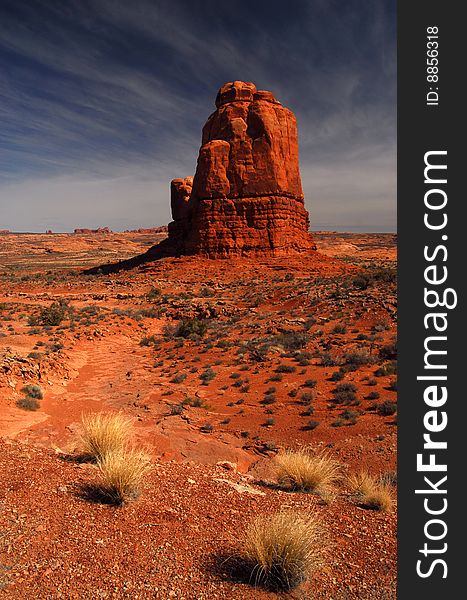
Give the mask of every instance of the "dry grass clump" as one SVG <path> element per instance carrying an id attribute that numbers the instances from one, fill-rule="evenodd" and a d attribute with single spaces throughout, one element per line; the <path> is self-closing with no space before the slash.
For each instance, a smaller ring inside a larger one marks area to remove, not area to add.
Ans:
<path id="1" fill-rule="evenodd" d="M 118 505 L 122 505 L 137 498 L 140 493 L 140 487 L 142 479 L 149 469 L 149 458 L 144 451 L 136 449 L 129 448 L 118 451 L 108 452 L 96 462 L 99 470 L 99 476 L 95 488 L 99 493 L 107 498 L 113 503 Z"/>
<path id="2" fill-rule="evenodd" d="M 381 477 L 372 476 L 365 468 L 357 473 L 350 474 L 348 478 L 348 485 L 363 506 L 370 509 L 386 512 L 390 512 L 394 504 L 394 494 L 392 486 L 388 480 Z"/>
<path id="3" fill-rule="evenodd" d="M 280 452 L 275 458 L 277 469 L 277 477 L 279 484 L 291 490 L 316 492 L 323 492 L 330 491 L 341 478 L 341 467 L 339 463 L 330 457 L 328 453 L 322 452 L 313 455 L 309 449 L 304 449 L 294 450 L 288 449 Z"/>
<path id="4" fill-rule="evenodd" d="M 270 589 L 281 590 L 287 590 L 296 586 L 308 578 L 313 571 L 323 563 L 324 532 L 315 515 L 293 511 L 283 511 L 272 515 L 263 515 L 254 519 L 246 530 L 242 555 L 251 571 L 251 580 Z"/>
<path id="5" fill-rule="evenodd" d="M 82 415 L 82 431 L 80 435 L 80 444 L 83 453 L 97 460 L 103 460 L 107 454 L 119 452 L 126 448 L 130 439 L 132 432 L 132 419 L 125 416 L 121 413 L 108 413 L 101 412 Z"/>

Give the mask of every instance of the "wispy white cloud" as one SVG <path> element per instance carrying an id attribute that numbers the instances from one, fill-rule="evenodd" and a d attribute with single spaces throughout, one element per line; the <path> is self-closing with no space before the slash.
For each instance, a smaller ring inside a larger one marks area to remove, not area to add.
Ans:
<path id="1" fill-rule="evenodd" d="M 133 0 L 94 0 L 90 4 L 72 0 L 65 3 L 36 0 L 23 10 L 17 3 L 0 18 L 0 45 L 4 50 L 4 58 L 0 58 L 0 117 L 4 124 L 0 139 L 4 159 L 0 159 L 0 227 L 23 229 L 53 227 L 61 229 L 102 224 L 126 228 L 125 220 L 142 226 L 151 218 L 156 225 L 168 220 L 168 189 L 170 178 L 190 174 L 195 170 L 201 128 L 213 106 L 217 86 L 236 78 L 255 81 L 260 88 L 271 89 L 284 104 L 295 110 L 299 125 L 301 166 L 304 188 L 313 216 L 330 224 L 383 224 L 387 228 L 395 227 L 395 64 L 394 1 L 377 0 L 364 6 L 358 2 L 341 3 L 334 0 L 292 1 L 272 14 L 264 1 L 234 3 Z"/>

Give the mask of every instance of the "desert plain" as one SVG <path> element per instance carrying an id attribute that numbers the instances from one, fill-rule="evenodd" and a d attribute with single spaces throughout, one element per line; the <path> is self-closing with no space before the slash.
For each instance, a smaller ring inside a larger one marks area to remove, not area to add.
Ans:
<path id="1" fill-rule="evenodd" d="M 241 257 L 214 260 L 197 256 L 167 257 L 113 273 L 86 270 L 141 254 L 166 236 L 165 232 L 107 232 L 72 234 L 0 234 L 0 467 L 0 595 L 13 599 L 169 599 L 386 599 L 395 598 L 396 556 L 396 504 L 389 510 L 375 510 L 363 505 L 348 484 L 348 476 L 362 469 L 390 483 L 396 498 L 397 371 L 396 366 L 396 235 L 390 234 L 314 233 L 317 250 L 284 257 Z M 323 525 L 323 562 L 308 580 L 290 591 L 274 591 L 255 584 L 237 563 L 245 528 L 254 517 L 285 509 L 312 511 Z M 139 498 L 122 506 L 97 501 L 84 492 L 95 477 L 97 465 L 78 460 L 80 422 L 84 412 L 122 412 L 133 419 L 135 442 L 150 455 L 150 469 L 142 483 Z M 329 494 L 290 491 L 277 483 L 275 458 L 282 450 L 302 448 L 328 453 L 340 466 L 343 476 Z M 42 397 L 33 407 L 27 405 L 27 386 L 39 386 Z"/>

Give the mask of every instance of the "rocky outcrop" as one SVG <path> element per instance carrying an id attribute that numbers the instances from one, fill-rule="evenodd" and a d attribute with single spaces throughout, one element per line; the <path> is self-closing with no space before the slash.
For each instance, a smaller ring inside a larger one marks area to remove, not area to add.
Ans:
<path id="1" fill-rule="evenodd" d="M 169 224 L 169 242 L 180 254 L 200 254 L 215 258 L 242 255 L 278 255 L 315 248 L 309 229 L 309 218 L 305 206 L 299 171 L 297 127 L 293 113 L 279 103 L 269 91 L 257 91 L 254 84 L 236 81 L 225 85 L 219 90 L 216 100 L 217 110 L 209 117 L 202 134 L 202 143 L 194 178 L 174 179 L 171 183 L 171 203 L 173 222 Z"/>
<path id="2" fill-rule="evenodd" d="M 95 234 L 108 233 L 112 233 L 111 229 L 107 227 L 101 227 L 96 229 L 82 228 L 75 228 L 74 230 L 74 234 Z"/>
<path id="3" fill-rule="evenodd" d="M 168 229 L 167 225 L 163 225 L 165 226 L 146 228 L 140 228 L 128 230 L 125 230 L 124 233 L 130 233 L 151 234 L 162 234 L 167 233 Z"/>

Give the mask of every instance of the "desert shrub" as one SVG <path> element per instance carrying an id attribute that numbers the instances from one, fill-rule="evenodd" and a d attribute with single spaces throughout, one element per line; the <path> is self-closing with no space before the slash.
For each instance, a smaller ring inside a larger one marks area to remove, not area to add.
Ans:
<path id="1" fill-rule="evenodd" d="M 24 386 L 21 391 L 27 395 L 28 397 L 41 400 L 42 398 L 43 400 L 43 393 L 42 388 L 38 385 L 33 384 L 29 384 L 25 386 Z"/>
<path id="2" fill-rule="evenodd" d="M 325 367 L 334 366 L 336 365 L 336 361 L 332 356 L 330 353 L 326 352 L 320 355 L 320 364 Z"/>
<path id="3" fill-rule="evenodd" d="M 394 283 L 397 281 L 397 270 L 393 268 L 387 267 L 389 268 L 381 268 L 370 271 L 357 275 L 352 281 L 353 286 L 359 289 L 363 290 L 375 284 L 375 282 Z"/>
<path id="4" fill-rule="evenodd" d="M 361 290 L 365 290 L 369 287 L 371 282 L 371 278 L 365 274 L 360 274 L 353 278 L 352 282 L 353 286 Z"/>
<path id="5" fill-rule="evenodd" d="M 370 509 L 388 512 L 392 509 L 394 502 L 394 494 L 391 483 L 383 477 L 375 477 L 369 474 L 368 470 L 362 470 L 353 474 L 348 477 L 348 485 L 357 498 L 363 506 Z"/>
<path id="6" fill-rule="evenodd" d="M 160 288 L 152 287 L 151 288 L 146 295 L 146 299 L 150 302 L 154 302 L 160 298 L 161 294 L 162 293 Z"/>
<path id="7" fill-rule="evenodd" d="M 283 375 L 280 373 L 276 373 L 270 377 L 269 381 L 274 382 L 279 382 L 283 380 Z"/>
<path id="8" fill-rule="evenodd" d="M 334 392 L 338 392 L 346 391 L 349 392 L 356 392 L 357 388 L 355 384 L 348 382 L 336 385 Z"/>
<path id="9" fill-rule="evenodd" d="M 316 387 L 317 383 L 317 381 L 316 380 L 308 379 L 310 380 L 306 380 L 303 384 L 302 383 L 303 387 L 312 388 Z"/>
<path id="10" fill-rule="evenodd" d="M 369 353 L 364 350 L 355 351 L 351 352 L 345 354 L 345 360 L 347 364 L 357 366 L 361 366 L 373 363 L 374 361 L 373 357 Z"/>
<path id="11" fill-rule="evenodd" d="M 331 376 L 331 381 L 340 381 L 344 378 L 345 374 L 343 371 L 339 370 L 340 371 L 335 371 Z"/>
<path id="12" fill-rule="evenodd" d="M 347 329 L 345 325 L 340 323 L 334 326 L 332 330 L 332 333 L 339 334 L 345 334 L 347 331 Z"/>
<path id="13" fill-rule="evenodd" d="M 132 449 L 120 449 L 108 452 L 98 458 L 97 464 L 99 471 L 99 475 L 96 487 L 98 491 L 116 505 L 122 505 L 137 498 L 140 493 L 140 487 L 142 479 L 149 469 L 149 460 L 147 455 L 140 450 Z"/>
<path id="14" fill-rule="evenodd" d="M 278 483 L 286 489 L 317 492 L 332 488 L 340 478 L 340 464 L 324 452 L 313 454 L 308 449 L 302 449 L 298 450 L 285 450 L 281 452 L 276 456 L 277 474 Z"/>
<path id="15" fill-rule="evenodd" d="M 188 397 L 184 399 L 182 403 L 183 405 L 187 405 L 193 407 L 200 408 L 198 407 L 203 407 L 203 402 L 201 398 L 194 398 Z"/>
<path id="16" fill-rule="evenodd" d="M 311 402 L 314 398 L 315 397 L 313 393 L 307 392 L 303 392 L 300 397 L 300 401 L 303 405 L 304 404 Z"/>
<path id="17" fill-rule="evenodd" d="M 395 414 L 397 410 L 397 406 L 394 402 L 387 400 L 378 405 L 377 408 L 377 412 L 382 416 L 391 416 Z"/>
<path id="18" fill-rule="evenodd" d="M 210 298 L 215 296 L 215 291 L 209 287 L 203 286 L 200 290 L 200 297 Z"/>
<path id="19" fill-rule="evenodd" d="M 102 460 L 107 454 L 121 452 L 127 447 L 132 431 L 132 420 L 121 413 L 108 413 L 101 412 L 97 413 L 84 414 L 81 419 L 81 432 L 79 437 L 82 453 L 98 460 Z"/>
<path id="20" fill-rule="evenodd" d="M 369 393 L 367 397 L 368 400 L 374 400 L 379 399 L 380 395 L 379 392 L 375 391 L 373 391 Z"/>
<path id="21" fill-rule="evenodd" d="M 281 346 L 285 349 L 290 351 L 293 350 L 298 350 L 305 347 L 309 339 L 308 333 L 303 332 L 289 331 L 277 335 L 274 339 L 274 343 Z"/>
<path id="22" fill-rule="evenodd" d="M 352 403 L 356 401 L 356 386 L 351 383 L 342 383 L 337 385 L 333 392 L 333 401 L 335 404 L 344 405 Z"/>
<path id="23" fill-rule="evenodd" d="M 139 343 L 140 346 L 147 346 L 154 345 L 154 346 L 158 345 L 158 340 L 156 336 L 152 335 L 150 336 L 146 336 L 141 339 Z"/>
<path id="24" fill-rule="evenodd" d="M 314 570 L 321 566 L 323 558 L 323 530 L 315 515 L 307 513 L 283 511 L 275 514 L 268 514 L 257 517 L 252 521 L 245 532 L 242 555 L 251 574 L 251 578 L 255 585 L 259 584 L 274 590 L 289 590 L 308 579 Z"/>
<path id="25" fill-rule="evenodd" d="M 278 401 L 277 400 L 276 396 L 272 393 L 269 393 L 265 395 L 265 397 L 259 402 L 264 405 L 269 405 L 274 403 Z"/>
<path id="26" fill-rule="evenodd" d="M 183 382 L 187 378 L 187 374 L 185 373 L 177 373 L 169 380 L 171 381 L 169 382 L 178 384 Z"/>
<path id="27" fill-rule="evenodd" d="M 393 360 L 397 358 L 397 346 L 396 342 L 393 342 L 393 343 L 383 346 L 380 348 L 379 353 L 380 357 L 384 360 Z"/>
<path id="28" fill-rule="evenodd" d="M 387 363 L 378 368 L 375 372 L 375 375 L 378 377 L 390 375 L 393 375 L 397 373 L 397 364 L 394 362 L 390 362 L 392 363 Z"/>
<path id="29" fill-rule="evenodd" d="M 356 400 L 356 395 L 354 392 L 346 391 L 341 391 L 343 392 L 338 392 L 334 393 L 333 401 L 335 404 L 342 405 L 346 405 L 354 403 Z"/>
<path id="30" fill-rule="evenodd" d="M 257 362 L 262 362 L 266 361 L 270 348 L 270 344 L 266 343 L 262 344 L 256 344 L 252 342 L 249 342 L 246 347 L 249 353 L 251 359 Z M 238 350 L 243 352 L 244 352 L 242 348 Z"/>
<path id="31" fill-rule="evenodd" d="M 389 382 L 389 386 L 388 386 L 391 391 L 397 391 L 397 379 L 393 379 Z"/>
<path id="32" fill-rule="evenodd" d="M 54 302 L 48 307 L 43 308 L 40 312 L 36 323 L 32 323 L 35 324 L 39 323 L 44 326 L 58 326 L 65 319 L 67 312 L 68 308 L 67 303 L 63 301 Z"/>
<path id="33" fill-rule="evenodd" d="M 201 432 L 206 433 L 210 433 L 213 431 L 214 427 L 211 423 L 205 423 L 207 424 L 202 425 L 200 429 Z"/>
<path id="34" fill-rule="evenodd" d="M 139 320 L 139 317 L 146 318 L 158 318 L 161 314 L 160 310 L 153 308 L 143 308 L 136 312 L 134 316 L 135 320 Z"/>
<path id="35" fill-rule="evenodd" d="M 176 404 L 170 405 L 170 415 L 172 416 L 176 416 L 182 414 L 184 410 L 184 406 L 182 402 L 181 404 Z"/>
<path id="36" fill-rule="evenodd" d="M 372 274 L 373 279 L 376 281 L 380 281 L 388 283 L 395 283 L 397 280 L 397 269 L 393 267 L 383 267 L 375 270 Z"/>
<path id="37" fill-rule="evenodd" d="M 39 409 L 40 408 L 40 404 L 37 399 L 29 397 L 25 397 L 27 398 L 23 398 L 16 401 L 16 405 L 20 408 L 24 410 L 31 411 L 35 411 Z"/>
<path id="38" fill-rule="evenodd" d="M 268 427 L 272 427 L 275 423 L 275 422 L 274 418 L 270 418 L 272 417 L 268 418 L 267 418 L 264 423 L 264 426 Z"/>
<path id="39" fill-rule="evenodd" d="M 276 372 L 279 373 L 292 373 L 296 371 L 296 367 L 294 366 L 282 364 L 281 364 L 276 368 Z"/>
<path id="40" fill-rule="evenodd" d="M 31 358 L 35 360 L 40 360 L 44 357 L 43 353 L 37 351 L 33 351 L 28 354 L 28 358 Z"/>
<path id="41" fill-rule="evenodd" d="M 201 379 L 204 384 L 208 384 L 207 383 L 215 378 L 216 374 L 213 369 L 210 367 L 200 374 L 199 378 Z"/>
<path id="42" fill-rule="evenodd" d="M 205 321 L 199 319 L 193 318 L 195 319 L 183 319 L 179 324 L 176 329 L 174 333 L 175 337 L 189 338 L 191 336 L 197 336 L 202 337 L 206 333 L 207 329 L 207 325 Z"/>
<path id="43" fill-rule="evenodd" d="M 359 413 L 358 412 L 348 409 L 341 413 L 338 419 L 332 423 L 333 426 L 352 425 L 356 424 Z"/>
<path id="44" fill-rule="evenodd" d="M 308 430 L 314 430 L 319 424 L 319 422 L 314 420 L 309 420 L 305 428 Z"/>
<path id="45" fill-rule="evenodd" d="M 55 342 L 51 344 L 47 344 L 47 346 L 46 347 L 49 352 L 59 352 L 64 347 L 63 343 L 59 342 Z"/>
<path id="46" fill-rule="evenodd" d="M 304 328 L 307 332 L 313 325 L 317 324 L 315 323 L 317 322 L 315 317 L 311 317 L 307 319 L 303 325 Z"/>

